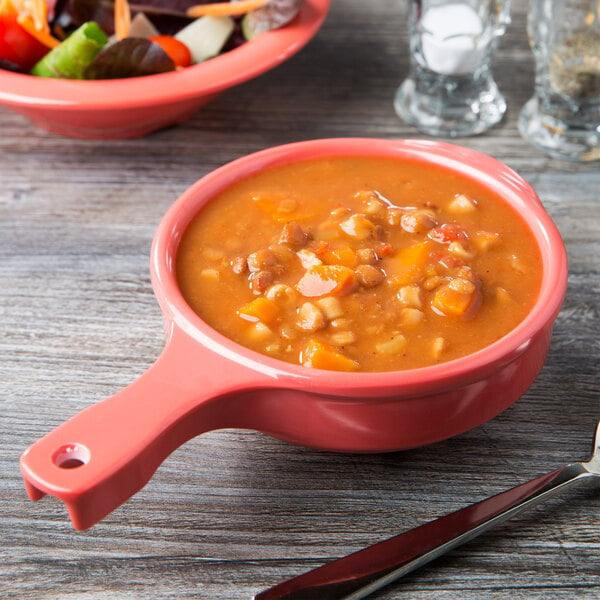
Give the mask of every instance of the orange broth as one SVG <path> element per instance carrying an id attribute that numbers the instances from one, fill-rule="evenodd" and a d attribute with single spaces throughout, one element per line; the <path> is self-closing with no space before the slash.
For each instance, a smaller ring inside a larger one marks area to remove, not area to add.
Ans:
<path id="1" fill-rule="evenodd" d="M 176 270 L 179 288 L 192 309 L 213 328 L 242 345 L 276 358 L 308 367 L 337 370 L 384 371 L 424 367 L 475 352 L 504 336 L 528 314 L 539 292 L 542 270 L 539 249 L 525 222 L 497 194 L 453 171 L 416 162 L 378 157 L 322 157 L 274 167 L 237 182 L 213 198 L 189 224 L 178 249 Z"/>

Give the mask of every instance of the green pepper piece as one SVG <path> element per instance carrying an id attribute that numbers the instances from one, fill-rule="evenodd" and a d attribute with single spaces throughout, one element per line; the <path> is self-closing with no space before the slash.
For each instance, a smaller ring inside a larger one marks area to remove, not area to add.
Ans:
<path id="1" fill-rule="evenodd" d="M 45 55 L 31 70 L 31 74 L 43 77 L 73 79 L 84 79 L 84 71 L 100 51 L 109 41 L 106 35 L 95 22 L 86 22 L 76 30 L 58 46 Z"/>

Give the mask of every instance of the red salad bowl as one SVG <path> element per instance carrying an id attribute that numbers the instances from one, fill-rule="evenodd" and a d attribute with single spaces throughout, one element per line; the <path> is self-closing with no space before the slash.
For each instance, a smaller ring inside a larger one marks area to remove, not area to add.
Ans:
<path id="1" fill-rule="evenodd" d="M 226 89 L 256 77 L 282 63 L 300 50 L 316 33 L 326 18 L 331 0 L 303 0 L 303 5 L 294 20 L 284 27 L 261 34 L 241 46 L 205 62 L 174 72 L 125 79 L 90 81 L 52 79 L 0 70 L 0 103 L 25 117 L 35 125 L 55 133 L 77 138 L 100 139 L 115 139 L 141 136 L 164 127 L 184 122 L 190 118 L 204 105 Z"/>
<path id="2" fill-rule="evenodd" d="M 158 227 L 151 252 L 151 274 L 153 286 L 165 318 L 166 344 L 163 353 L 144 375 L 117 394 L 81 412 L 32 445 L 22 456 L 21 469 L 30 498 L 36 500 L 49 493 L 65 501 L 75 528 L 90 527 L 143 487 L 163 460 L 180 445 L 198 434 L 221 428 L 251 428 L 283 440 L 318 449 L 348 452 L 381 452 L 414 448 L 453 436 L 477 426 L 502 412 L 524 393 L 539 373 L 548 352 L 553 324 L 564 299 L 567 280 L 567 258 L 561 237 L 533 189 L 516 173 L 499 161 L 466 148 L 438 142 L 413 140 L 399 141 L 348 138 L 302 142 L 265 150 L 231 162 L 199 180 L 172 205 Z M 478 182 L 501 197 L 523 217 L 539 247 L 543 268 L 540 292 L 530 313 L 513 331 L 478 352 L 435 366 L 395 372 L 341 372 L 313 369 L 291 364 L 248 350 L 218 333 L 194 313 L 183 298 L 176 281 L 175 266 L 178 244 L 191 219 L 218 193 L 240 179 L 274 165 L 326 155 L 348 155 L 394 157 L 450 169 Z"/>

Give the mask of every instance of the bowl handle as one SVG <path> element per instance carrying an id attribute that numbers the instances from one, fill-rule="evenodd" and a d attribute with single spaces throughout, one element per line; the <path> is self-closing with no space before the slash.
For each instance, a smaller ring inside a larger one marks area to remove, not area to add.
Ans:
<path id="1" fill-rule="evenodd" d="M 198 434 L 228 426 L 226 397 L 240 391 L 260 386 L 262 375 L 230 361 L 207 349 L 175 326 L 161 355 L 148 371 L 127 387 L 107 399 L 85 409 L 30 446 L 22 455 L 20 465 L 28 496 L 35 501 L 48 494 L 58 497 L 66 504 L 73 526 L 80 530 L 87 529 L 99 521 L 141 489 L 166 457 L 179 446 Z"/>

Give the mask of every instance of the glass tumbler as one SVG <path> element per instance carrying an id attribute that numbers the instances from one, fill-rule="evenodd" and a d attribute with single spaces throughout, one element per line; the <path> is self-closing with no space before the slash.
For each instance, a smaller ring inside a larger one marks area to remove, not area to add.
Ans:
<path id="1" fill-rule="evenodd" d="M 410 43 L 410 69 L 408 77 L 397 90 L 394 105 L 397 115 L 426 134 L 436 136 L 457 137 L 479 134 L 500 122 L 506 110 L 506 102 L 492 77 L 491 62 L 498 38 L 503 34 L 510 21 L 510 0 L 411 0 L 409 21 Z"/>
<path id="2" fill-rule="evenodd" d="M 577 161 L 600 160 L 600 2 L 596 0 L 531 0 L 528 18 L 528 31 L 536 65 L 535 94 L 520 111 L 519 128 L 522 135 L 529 143 L 554 158 Z"/>

